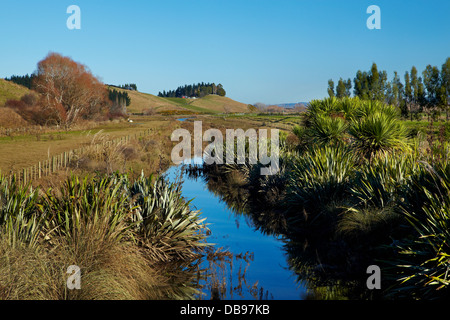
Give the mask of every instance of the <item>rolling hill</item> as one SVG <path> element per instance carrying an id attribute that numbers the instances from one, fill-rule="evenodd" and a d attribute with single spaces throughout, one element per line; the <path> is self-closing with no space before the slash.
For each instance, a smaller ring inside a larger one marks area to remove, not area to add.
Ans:
<path id="1" fill-rule="evenodd" d="M 202 98 L 196 99 L 170 98 L 165 98 L 146 93 L 131 90 L 121 89 L 114 87 L 115 90 L 126 91 L 131 99 L 131 105 L 127 108 L 130 113 L 142 113 L 149 109 L 157 113 L 166 112 L 175 112 L 180 113 L 184 112 L 206 113 L 215 114 L 213 113 L 235 112 L 244 113 L 249 111 L 247 105 L 233 100 L 229 98 L 216 95 L 208 95 Z"/>
<path id="2" fill-rule="evenodd" d="M 126 91 L 131 99 L 131 105 L 127 108 L 129 113 L 136 114 L 142 114 L 149 110 L 152 113 L 173 113 L 182 114 L 199 113 L 206 114 L 229 113 L 244 113 L 249 111 L 247 105 L 233 100 L 229 98 L 216 95 L 208 95 L 202 98 L 196 99 L 170 98 L 165 98 L 146 93 L 130 90 L 115 88 L 112 88 L 121 91 Z M 12 110 L 4 107 L 6 101 L 12 99 L 18 100 L 26 94 L 34 92 L 25 87 L 0 78 L 0 117 L 4 120 L 8 119 L 7 123 L 0 123 L 0 126 L 7 127 L 11 121 L 25 125 L 24 120 Z"/>

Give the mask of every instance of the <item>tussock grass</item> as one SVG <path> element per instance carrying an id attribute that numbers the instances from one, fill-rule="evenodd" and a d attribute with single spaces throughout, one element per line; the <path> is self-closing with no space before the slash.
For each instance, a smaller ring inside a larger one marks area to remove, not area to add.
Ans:
<path id="1" fill-rule="evenodd" d="M 81 179 L 73 175 L 57 191 L 50 189 L 44 192 L 17 185 L 15 180 L 0 179 L 0 299 L 59 299 L 91 300 L 191 298 L 196 290 L 190 287 L 194 273 L 190 265 L 207 245 L 204 220 L 199 218 L 199 212 L 190 210 L 189 202 L 183 199 L 179 185 L 169 183 L 162 178 L 155 180 L 142 177 L 137 181 L 130 181 L 126 175 L 115 174 Z M 81 267 L 82 290 L 67 290 L 67 268 L 70 264 Z"/>

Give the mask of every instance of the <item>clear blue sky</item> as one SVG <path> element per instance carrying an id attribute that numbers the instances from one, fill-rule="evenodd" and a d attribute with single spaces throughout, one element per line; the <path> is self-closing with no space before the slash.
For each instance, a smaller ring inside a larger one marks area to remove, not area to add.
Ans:
<path id="1" fill-rule="evenodd" d="M 51 51 L 60 53 L 86 65 L 104 82 L 113 84 L 136 83 L 140 91 L 156 94 L 160 91 L 174 89 L 180 85 L 202 82 L 223 83 L 229 97 L 247 103 L 263 102 L 268 104 L 305 101 L 326 96 L 327 79 L 353 78 L 358 69 L 369 70 L 373 61 L 392 78 L 394 70 L 402 75 L 414 65 L 421 71 L 429 64 L 440 66 L 450 54 L 450 0 L 373 1 L 357 0 L 171 0 L 131 0 L 127 1 L 109 0 L 0 0 L 0 77 L 34 72 L 37 63 Z M 66 26 L 67 6 L 77 4 L 81 10 L 81 30 L 69 30 Z M 374 4 L 381 8 L 381 30 L 370 30 L 366 27 L 367 7 Z"/>

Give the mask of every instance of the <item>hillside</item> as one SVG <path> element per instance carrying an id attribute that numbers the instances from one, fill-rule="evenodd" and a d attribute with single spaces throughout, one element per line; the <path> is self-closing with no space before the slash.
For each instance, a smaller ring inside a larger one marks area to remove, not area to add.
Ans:
<path id="1" fill-rule="evenodd" d="M 12 99 L 17 100 L 26 94 L 31 93 L 31 91 L 27 88 L 5 80 L 0 78 L 0 127 L 5 128 L 10 128 L 26 126 L 27 122 L 19 115 L 11 109 L 4 107 L 5 102 Z"/>
<path id="2" fill-rule="evenodd" d="M 0 107 L 3 107 L 6 101 L 12 99 L 19 100 L 23 95 L 33 92 L 27 88 L 9 81 L 3 80 L 5 79 L 0 79 Z"/>
<path id="3" fill-rule="evenodd" d="M 216 95 L 209 95 L 199 99 L 194 100 L 191 104 L 193 106 L 202 108 L 221 113 L 223 112 L 242 113 L 248 112 L 248 105 L 243 103 L 238 102 L 229 98 Z"/>
<path id="4" fill-rule="evenodd" d="M 136 91 L 114 88 L 119 91 L 126 91 L 131 99 L 131 105 L 127 108 L 129 113 L 142 113 L 148 109 L 152 109 L 156 112 L 167 111 L 181 111 L 185 110 L 176 103 L 172 102 L 167 99 L 158 97 L 154 95 L 140 92 Z"/>
<path id="5" fill-rule="evenodd" d="M 248 112 L 248 105 L 233 100 L 229 98 L 216 95 L 209 95 L 199 99 L 166 98 L 160 97 L 151 94 L 135 91 L 115 88 L 114 89 L 127 92 L 131 99 L 131 103 L 127 110 L 131 113 L 141 113 L 148 109 L 154 110 L 157 113 L 170 111 L 174 111 L 182 113 L 184 111 L 188 112 L 207 113 L 239 112 Z"/>
<path id="6" fill-rule="evenodd" d="M 187 113 L 207 113 L 211 114 L 218 113 L 244 113 L 249 111 L 247 105 L 233 100 L 229 98 L 216 95 L 208 95 L 202 98 L 196 99 L 168 98 L 159 97 L 154 95 L 131 90 L 121 89 L 114 87 L 114 89 L 121 91 L 126 91 L 131 99 L 131 103 L 127 110 L 131 113 L 142 113 L 148 110 L 156 113 L 171 112 L 175 112 L 180 114 Z M 12 110 L 3 108 L 6 101 L 10 99 L 18 100 L 26 94 L 33 92 L 27 88 L 5 80 L 0 78 L 0 108 L 2 108 L 0 114 L 1 118 L 9 118 L 21 123 L 23 125 L 23 119 Z M 0 124 L 0 126 L 6 127 L 10 125 L 8 120 L 8 125 L 6 123 Z"/>

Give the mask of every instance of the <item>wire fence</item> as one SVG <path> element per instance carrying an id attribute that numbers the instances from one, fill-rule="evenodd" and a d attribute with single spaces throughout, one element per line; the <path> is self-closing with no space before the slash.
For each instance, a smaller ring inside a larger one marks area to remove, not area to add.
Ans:
<path id="1" fill-rule="evenodd" d="M 62 169 L 69 167 L 73 161 L 78 159 L 93 145 L 84 146 L 49 157 L 46 160 L 40 161 L 34 165 L 15 171 L 11 171 L 9 174 L 11 179 L 14 177 L 20 183 L 26 184 L 34 180 L 43 178 L 57 172 Z M 116 145 L 123 143 L 127 143 L 134 139 L 136 140 L 142 137 L 149 135 L 152 131 L 152 129 L 147 129 L 145 131 L 131 135 L 124 136 L 96 144 L 97 151 L 102 144 Z"/>

